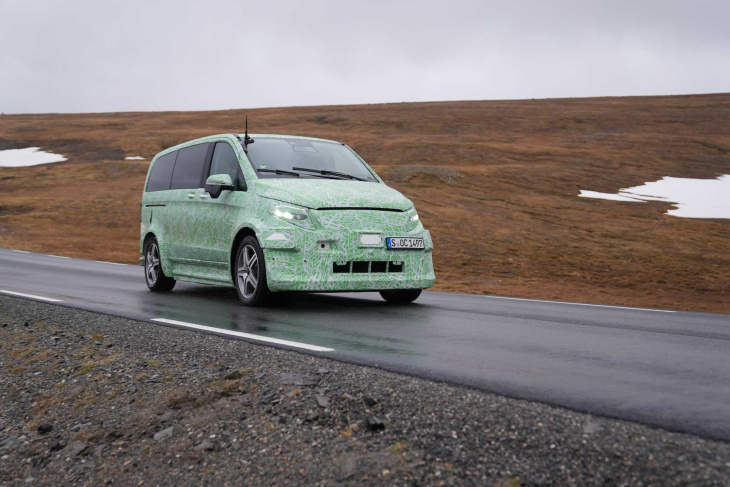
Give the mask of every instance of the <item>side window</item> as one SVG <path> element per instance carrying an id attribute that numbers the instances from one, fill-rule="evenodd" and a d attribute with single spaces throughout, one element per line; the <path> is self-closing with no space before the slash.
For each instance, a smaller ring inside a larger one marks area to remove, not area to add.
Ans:
<path id="1" fill-rule="evenodd" d="M 237 157 L 234 151 L 228 143 L 223 142 L 216 143 L 212 158 L 209 175 L 222 174 L 228 174 L 234 183 L 237 183 L 237 187 L 241 188 L 244 182 Z"/>
<path id="2" fill-rule="evenodd" d="M 204 167 L 208 147 L 208 143 L 204 143 L 180 149 L 174 168 L 171 185 L 170 189 L 193 189 L 201 187 L 201 178 Z"/>
<path id="3" fill-rule="evenodd" d="M 169 190 L 171 187 L 171 179 L 177 155 L 177 151 L 159 157 L 154 163 L 149 178 L 147 186 L 147 192 Z"/>

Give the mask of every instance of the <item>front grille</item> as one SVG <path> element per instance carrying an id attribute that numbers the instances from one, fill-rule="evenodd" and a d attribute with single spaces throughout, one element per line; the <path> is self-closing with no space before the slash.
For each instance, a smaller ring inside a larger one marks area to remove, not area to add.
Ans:
<path id="1" fill-rule="evenodd" d="M 385 261 L 353 261 L 340 264 L 333 262 L 333 273 L 336 274 L 351 273 L 356 274 L 379 273 L 399 273 L 403 272 L 403 263 L 397 263 Z"/>
<path id="2" fill-rule="evenodd" d="M 339 265 L 336 263 L 333 264 L 333 273 L 349 273 L 350 271 L 350 262 L 347 262 L 347 263 Z"/>

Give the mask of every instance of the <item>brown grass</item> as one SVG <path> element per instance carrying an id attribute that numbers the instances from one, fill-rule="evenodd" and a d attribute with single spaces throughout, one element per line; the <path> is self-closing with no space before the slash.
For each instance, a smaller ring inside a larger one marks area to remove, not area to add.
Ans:
<path id="1" fill-rule="evenodd" d="M 685 219 L 665 215 L 668 203 L 633 204 L 576 198 L 580 188 L 608 192 L 668 176 L 707 178 L 730 172 L 730 94 L 696 96 L 425 103 L 190 112 L 0 116 L 0 149 L 35 146 L 67 155 L 69 162 L 18 169 L 0 168 L 0 246 L 85 258 L 135 263 L 138 258 L 140 196 L 148 161 L 123 161 L 124 155 L 152 156 L 161 149 L 202 135 L 241 131 L 246 112 L 254 132 L 309 135 L 340 140 L 355 148 L 389 183 L 415 201 L 425 225 L 433 231 L 438 290 L 730 313 L 730 221 Z"/>

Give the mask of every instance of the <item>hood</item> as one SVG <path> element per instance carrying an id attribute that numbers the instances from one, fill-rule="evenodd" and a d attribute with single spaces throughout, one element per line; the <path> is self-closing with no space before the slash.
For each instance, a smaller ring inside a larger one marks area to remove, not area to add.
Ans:
<path id="1" fill-rule="evenodd" d="M 392 209 L 404 211 L 412 207 L 413 203 L 399 192 L 381 183 L 325 179 L 297 179 L 272 178 L 256 180 L 256 192 L 259 196 L 313 209 L 324 208 L 373 208 Z"/>

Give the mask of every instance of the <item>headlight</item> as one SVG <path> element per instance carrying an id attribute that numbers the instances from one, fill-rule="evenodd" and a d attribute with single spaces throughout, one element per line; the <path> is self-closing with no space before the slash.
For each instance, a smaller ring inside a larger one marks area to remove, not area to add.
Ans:
<path id="1" fill-rule="evenodd" d="M 273 205 L 270 209 L 270 213 L 274 216 L 295 225 L 309 229 L 313 229 L 313 223 L 306 208 L 289 205 Z"/>

